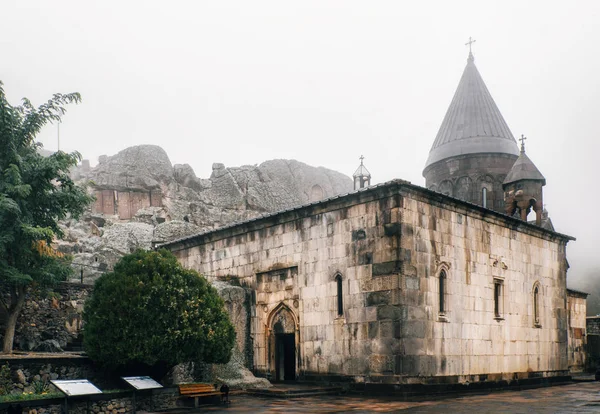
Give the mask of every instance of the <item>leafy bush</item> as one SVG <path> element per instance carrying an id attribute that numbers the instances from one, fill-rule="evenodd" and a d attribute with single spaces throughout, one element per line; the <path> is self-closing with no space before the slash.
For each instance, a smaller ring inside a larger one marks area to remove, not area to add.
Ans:
<path id="1" fill-rule="evenodd" d="M 224 308 L 224 304 L 217 292 L 206 280 L 195 271 L 184 269 L 170 252 L 164 250 L 148 252 L 139 250 L 124 257 L 116 264 L 113 272 L 105 274 L 96 281 L 91 297 L 86 301 L 84 313 L 84 348 L 92 360 L 110 370 L 122 373 L 164 375 L 168 369 L 179 363 L 190 362 L 225 363 L 230 359 L 235 337 L 235 331 Z"/>
<path id="2" fill-rule="evenodd" d="M 10 393 L 12 389 L 13 382 L 12 381 L 11 372 L 8 363 L 5 363 L 0 369 L 0 395 L 6 395 Z"/>

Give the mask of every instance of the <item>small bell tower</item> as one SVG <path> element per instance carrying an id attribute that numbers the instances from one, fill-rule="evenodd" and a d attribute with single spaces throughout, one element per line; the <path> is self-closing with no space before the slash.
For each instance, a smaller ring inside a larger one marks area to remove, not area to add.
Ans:
<path id="1" fill-rule="evenodd" d="M 545 178 L 525 153 L 525 146 L 524 142 L 527 138 L 522 135 L 520 139 L 521 143 L 521 149 L 520 154 L 504 181 L 502 185 L 504 193 L 505 210 L 506 214 L 513 216 L 517 211 L 522 220 L 527 221 L 528 214 L 533 209 L 536 214 L 536 225 L 542 226 L 543 202 L 543 191 L 542 187 L 546 184 Z"/>
<path id="2" fill-rule="evenodd" d="M 361 154 L 360 158 L 360 165 L 354 173 L 353 175 L 354 183 L 354 190 L 356 190 L 370 186 L 371 176 L 370 172 L 366 168 L 363 163 L 364 158 Z"/>

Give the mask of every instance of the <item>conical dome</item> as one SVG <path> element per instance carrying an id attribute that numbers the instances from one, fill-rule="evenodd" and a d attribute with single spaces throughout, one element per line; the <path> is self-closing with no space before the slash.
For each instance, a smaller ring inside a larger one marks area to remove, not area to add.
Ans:
<path id="1" fill-rule="evenodd" d="M 534 164 L 525 153 L 524 148 L 520 153 L 519 157 L 506 177 L 503 184 L 508 184 L 519 181 L 526 180 L 531 180 L 538 181 L 542 182 L 542 186 L 546 184 L 545 178 Z"/>
<path id="2" fill-rule="evenodd" d="M 501 153 L 513 155 L 519 155 L 518 146 L 513 136 L 488 90 L 475 65 L 473 56 L 470 52 L 468 60 L 459 84 L 429 154 L 425 168 L 444 159 L 465 154 L 486 153 Z"/>

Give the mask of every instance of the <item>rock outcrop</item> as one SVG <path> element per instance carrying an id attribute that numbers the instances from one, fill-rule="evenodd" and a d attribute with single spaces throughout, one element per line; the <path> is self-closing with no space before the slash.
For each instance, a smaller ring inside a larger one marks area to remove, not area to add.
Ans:
<path id="1" fill-rule="evenodd" d="M 253 363 L 252 356 L 247 354 L 248 349 L 247 342 L 250 341 L 249 323 L 250 317 L 250 301 L 251 292 L 239 286 L 234 286 L 228 283 L 221 281 L 212 281 L 211 283 L 217 290 L 220 296 L 224 301 L 228 314 L 236 332 L 236 341 L 230 361 L 226 364 L 216 364 L 210 365 L 207 373 L 212 382 L 227 383 L 232 389 L 261 388 L 267 388 L 271 386 L 270 382 L 264 378 L 255 377 L 248 368 Z"/>
<path id="2" fill-rule="evenodd" d="M 96 188 L 114 190 L 130 190 L 135 189 L 148 190 L 161 188 L 161 184 L 170 182 L 173 178 L 173 169 L 169 157 L 161 147 L 152 145 L 141 145 L 127 148 L 115 155 L 107 158 L 90 171 L 90 177 L 93 181 Z"/>
<path id="3" fill-rule="evenodd" d="M 102 156 L 98 165 L 92 169 L 86 161 L 71 174 L 78 181 L 87 185 L 97 198 L 90 212 L 78 221 L 73 220 L 65 221 L 62 226 L 66 237 L 57 243 L 60 251 L 74 255 L 74 264 L 77 270 L 75 277 L 80 278 L 82 270 L 85 282 L 91 282 L 103 272 L 111 269 L 120 257 L 139 248 L 149 249 L 155 243 L 166 241 L 269 213 L 352 191 L 351 178 L 337 172 L 321 167 L 316 168 L 294 160 L 270 160 L 259 165 L 228 168 L 219 163 L 213 164 L 211 176 L 207 179 L 199 178 L 188 164 L 172 164 L 165 151 L 158 146 L 142 145 L 128 148 L 111 157 Z"/>

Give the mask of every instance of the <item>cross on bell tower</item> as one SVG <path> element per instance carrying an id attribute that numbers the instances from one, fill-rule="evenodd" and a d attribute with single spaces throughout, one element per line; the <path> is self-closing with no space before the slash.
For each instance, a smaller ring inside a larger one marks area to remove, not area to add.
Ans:
<path id="1" fill-rule="evenodd" d="M 527 138 L 522 134 L 519 140 L 521 143 L 521 149 L 520 154 L 513 166 L 505 178 L 502 185 L 504 193 L 505 211 L 510 217 L 517 213 L 523 221 L 527 221 L 528 215 L 532 209 L 536 214 L 536 225 L 541 226 L 542 224 L 544 206 L 543 201 L 543 187 L 546 183 L 545 178 L 525 153 L 525 141 Z"/>
<path id="2" fill-rule="evenodd" d="M 521 153 L 525 153 L 525 143 L 524 143 L 527 138 L 522 134 L 520 139 L 519 137 L 519 141 L 521 141 Z"/>

